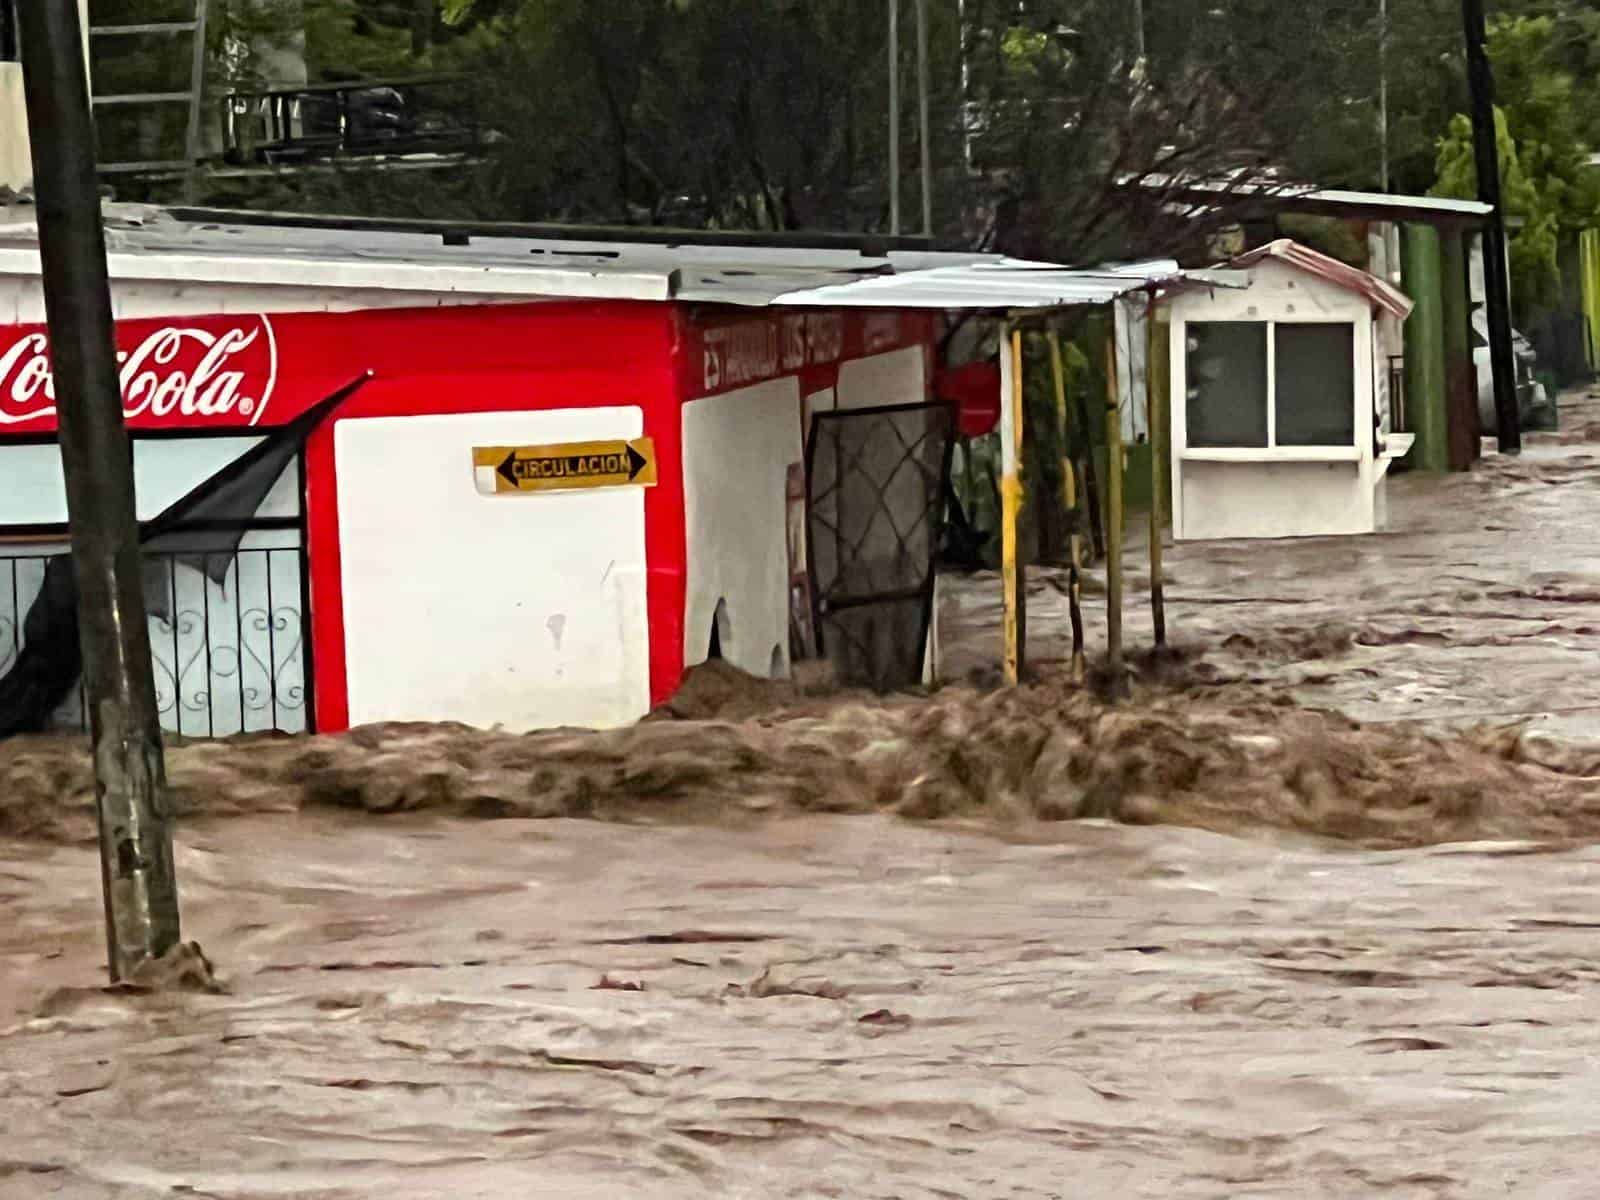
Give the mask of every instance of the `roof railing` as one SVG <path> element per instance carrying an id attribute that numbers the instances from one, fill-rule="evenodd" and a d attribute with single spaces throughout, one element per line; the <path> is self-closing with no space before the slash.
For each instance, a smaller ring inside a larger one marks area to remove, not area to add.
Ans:
<path id="1" fill-rule="evenodd" d="M 462 76 L 428 76 L 396 79 L 354 81 L 235 91 L 222 100 L 223 161 L 231 165 L 295 165 L 337 158 L 472 154 L 481 149 L 485 134 Z"/>

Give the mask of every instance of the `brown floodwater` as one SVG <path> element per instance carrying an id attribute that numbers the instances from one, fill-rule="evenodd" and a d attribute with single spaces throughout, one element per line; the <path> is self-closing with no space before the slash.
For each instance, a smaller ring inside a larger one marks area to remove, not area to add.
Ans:
<path id="1" fill-rule="evenodd" d="M 214 959 L 226 993 L 105 991 L 99 880 L 81 748 L 45 738 L 0 747 L 0 1198 L 526 1197 L 1589 1197 L 1600 1090 L 1600 1034 L 1594 1021 L 1600 689 L 1591 663 L 1600 623 L 1600 454 L 1584 401 L 1566 412 L 1569 432 L 1459 478 L 1395 480 L 1392 532 L 1364 540 L 1175 547 L 1169 554 L 1169 619 L 1181 654 L 1153 661 L 1143 604 L 1130 602 L 1129 644 L 1140 672 L 1133 703 L 1109 710 L 1059 678 L 1066 604 L 1052 573 L 1036 572 L 1030 626 L 1044 678 L 1016 694 L 957 685 L 928 698 L 872 699 L 757 686 L 709 672 L 664 719 L 608 734 L 509 735 L 399 726 L 338 738 L 174 747 L 185 930 Z M 993 672 L 998 585 L 980 576 L 946 588 L 950 663 L 960 674 Z"/>

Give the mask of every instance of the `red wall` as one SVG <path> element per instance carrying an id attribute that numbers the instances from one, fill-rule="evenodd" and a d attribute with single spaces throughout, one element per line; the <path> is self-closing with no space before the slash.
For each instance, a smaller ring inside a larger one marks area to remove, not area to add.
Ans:
<path id="1" fill-rule="evenodd" d="M 800 376 L 802 396 L 834 385 L 840 362 L 919 343 L 932 347 L 938 320 L 931 314 L 858 311 L 740 311 L 629 300 L 462 307 L 143 319 L 117 323 L 127 418 L 134 430 L 240 433 L 280 426 L 366 371 L 374 375 L 312 438 L 307 448 L 310 627 L 318 729 L 335 732 L 349 725 L 333 424 L 353 418 L 637 405 L 657 451 L 658 485 L 645 493 L 652 703 L 670 698 L 683 677 L 686 549 L 683 490 L 681 405 L 691 399 L 791 374 Z M 0 328 L 0 437 L 50 435 L 56 429 L 42 326 Z M 394 553 L 406 555 L 405 529 L 395 529 Z"/>
<path id="2" fill-rule="evenodd" d="M 308 444 L 308 503 L 312 596 L 312 630 L 319 730 L 334 731 L 348 727 L 348 711 L 333 424 L 341 418 L 638 405 L 643 410 L 644 434 L 655 439 L 659 483 L 645 495 L 651 690 L 653 703 L 669 697 L 681 677 L 684 552 L 680 420 L 673 368 L 674 330 L 670 306 L 644 303 L 603 302 L 368 312 L 324 317 L 338 325 L 352 367 L 369 366 L 377 373 Z M 395 554 L 406 554 L 404 529 L 395 530 Z"/>

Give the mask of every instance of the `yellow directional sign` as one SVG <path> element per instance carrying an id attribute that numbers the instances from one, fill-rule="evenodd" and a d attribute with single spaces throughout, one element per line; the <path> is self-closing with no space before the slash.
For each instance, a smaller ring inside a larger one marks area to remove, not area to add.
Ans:
<path id="1" fill-rule="evenodd" d="M 658 478 L 653 440 L 647 437 L 638 439 L 508 447 L 475 447 L 473 451 L 476 482 L 480 493 L 495 494 L 632 486 L 655 486 Z"/>

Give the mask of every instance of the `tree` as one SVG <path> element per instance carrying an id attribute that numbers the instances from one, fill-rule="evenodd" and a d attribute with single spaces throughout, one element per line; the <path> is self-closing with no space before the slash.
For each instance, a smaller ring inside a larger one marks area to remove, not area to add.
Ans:
<path id="1" fill-rule="evenodd" d="M 1558 255 L 1562 237 L 1592 226 L 1600 217 L 1600 182 L 1587 164 L 1589 153 L 1582 125 L 1584 106 L 1574 77 L 1562 69 L 1558 22 L 1550 18 L 1508 17 L 1491 26 L 1489 50 L 1496 69 L 1500 105 L 1495 112 L 1505 210 L 1520 223 L 1509 245 L 1513 298 L 1519 321 L 1527 321 L 1535 310 L 1556 305 L 1562 281 Z M 1478 189 L 1470 120 L 1458 113 L 1440 143 L 1434 194 L 1475 199 Z"/>
<path id="2" fill-rule="evenodd" d="M 467 78 L 473 107 L 496 135 L 482 161 L 448 174 L 368 178 L 357 168 L 233 184 L 222 197 L 234 203 L 416 215 L 784 229 L 887 229 L 886 23 L 883 4 L 848 0 L 422 0 L 221 0 L 211 0 L 227 32 L 212 69 L 219 87 L 266 80 L 259 47 L 302 30 L 312 81 L 455 72 Z M 1145 0 L 1148 53 L 1139 60 L 1126 0 L 966 0 L 963 24 L 953 4 L 930 4 L 937 229 L 942 237 L 1074 262 L 1153 252 L 1200 257 L 1228 205 L 1197 223 L 1192 212 L 1134 198 L 1127 182 L 1225 177 L 1243 184 L 1273 178 L 1363 189 L 1379 182 L 1379 12 L 1376 0 L 1231 0 L 1226 4 Z M 1576 187 L 1571 147 L 1593 143 L 1600 114 L 1600 13 L 1559 0 L 1502 0 L 1495 50 L 1520 167 L 1567 227 L 1587 202 L 1555 195 L 1550 180 Z M 1423 191 L 1436 182 L 1441 145 L 1465 96 L 1458 0 L 1408 0 L 1390 5 L 1390 165 L 1397 190 Z M 904 195 L 918 194 L 914 39 L 907 35 L 901 56 Z"/>

